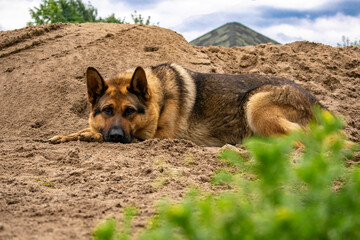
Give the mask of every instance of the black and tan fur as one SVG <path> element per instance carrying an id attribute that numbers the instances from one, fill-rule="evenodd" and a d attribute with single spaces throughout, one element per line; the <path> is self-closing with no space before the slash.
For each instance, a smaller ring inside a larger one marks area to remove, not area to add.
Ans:
<path id="1" fill-rule="evenodd" d="M 145 68 L 138 67 L 134 70 L 119 74 L 105 81 L 94 68 L 88 68 L 86 74 L 89 101 L 91 105 L 91 112 L 89 118 L 89 128 L 68 136 L 55 136 L 49 141 L 56 143 L 75 140 L 94 141 L 107 141 L 127 143 L 132 142 L 135 138 L 142 140 L 153 138 L 177 138 L 190 140 L 200 145 L 213 146 L 221 146 L 227 143 L 236 144 L 246 137 L 255 134 L 265 136 L 285 134 L 293 130 L 304 128 L 313 117 L 312 106 L 318 103 L 316 99 L 304 89 L 290 80 L 257 74 L 228 75 L 224 74 L 209 74 L 194 72 L 172 63 Z"/>

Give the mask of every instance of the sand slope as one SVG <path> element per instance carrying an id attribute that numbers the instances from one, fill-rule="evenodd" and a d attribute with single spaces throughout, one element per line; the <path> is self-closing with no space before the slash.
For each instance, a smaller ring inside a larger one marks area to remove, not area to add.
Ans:
<path id="1" fill-rule="evenodd" d="M 228 48 L 220 47 L 192 47 L 181 35 L 169 30 L 152 26 L 87 23 L 83 24 L 59 24 L 32 27 L 11 31 L 0 32 L 0 121 L 1 125 L 0 140 L 0 239 L 71 239 L 88 238 L 91 230 L 98 221 L 108 216 L 120 217 L 124 206 L 135 205 L 139 208 L 140 215 L 134 222 L 139 228 L 146 223 L 145 219 L 153 213 L 153 204 L 164 195 L 176 199 L 180 198 L 189 186 L 197 186 L 205 190 L 213 189 L 209 180 L 220 164 L 216 158 L 217 149 L 196 146 L 190 142 L 178 140 L 149 140 L 141 143 L 124 145 L 108 143 L 101 144 L 76 142 L 59 145 L 51 145 L 42 141 L 56 134 L 68 134 L 86 127 L 89 108 L 87 101 L 84 73 L 88 66 L 96 67 L 104 77 L 109 77 L 123 70 L 140 65 L 154 65 L 166 62 L 175 62 L 195 71 L 223 73 L 238 73 L 255 72 L 290 78 L 310 91 L 328 108 L 346 119 L 347 123 L 346 132 L 352 140 L 360 141 L 360 48 L 350 47 L 342 48 L 307 42 L 297 42 L 285 45 L 259 45 L 255 47 Z"/>

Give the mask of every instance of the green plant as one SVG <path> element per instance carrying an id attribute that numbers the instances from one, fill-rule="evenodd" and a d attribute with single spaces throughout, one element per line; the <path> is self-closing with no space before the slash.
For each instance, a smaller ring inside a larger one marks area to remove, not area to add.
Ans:
<path id="1" fill-rule="evenodd" d="M 356 40 L 353 42 L 350 41 L 349 37 L 347 37 L 343 35 L 342 38 L 342 42 L 343 42 L 342 44 L 338 43 L 337 46 L 345 47 L 348 46 L 360 46 L 360 41 Z"/>
<path id="2" fill-rule="evenodd" d="M 135 10 L 133 14 L 131 14 L 132 22 L 132 24 L 136 24 L 151 25 L 159 25 L 159 23 L 151 23 L 151 18 L 149 15 L 145 21 L 145 18 L 140 14 L 138 14 L 136 10 Z M 131 22 L 127 22 L 125 19 L 125 16 L 123 19 L 119 18 L 116 18 L 114 14 L 111 14 L 110 16 L 104 19 L 103 18 L 99 18 L 99 19 L 95 21 L 99 22 L 116 23 L 123 24 L 131 24 Z"/>
<path id="3" fill-rule="evenodd" d="M 34 22 L 28 24 L 36 24 L 36 25 L 53 23 L 60 22 L 82 23 L 83 22 L 92 22 L 96 21 L 97 10 L 90 3 L 86 5 L 80 0 L 43 0 L 39 7 L 34 7 L 34 9 L 30 9 L 30 14 Z"/>
<path id="4" fill-rule="evenodd" d="M 130 239 L 131 231 L 131 225 L 132 219 L 136 214 L 136 209 L 133 207 L 129 207 L 124 210 L 124 215 L 122 223 L 122 227 L 121 231 L 117 231 L 117 224 L 115 219 L 113 218 L 106 219 L 104 222 L 99 224 L 95 229 L 92 235 L 94 240 L 125 240 Z"/>
<path id="5" fill-rule="evenodd" d="M 44 179 L 37 178 L 36 180 L 35 178 L 35 182 L 41 182 L 42 185 L 47 187 L 54 188 L 55 188 L 55 183 L 53 182 L 49 179 L 48 178 Z"/>
<path id="6" fill-rule="evenodd" d="M 149 15 L 145 21 L 145 19 L 140 13 L 139 15 L 135 9 L 134 14 L 131 14 L 131 18 L 132 18 L 134 24 L 138 24 L 151 25 L 159 25 L 159 22 L 155 23 L 151 23 L 150 20 L 151 22 L 151 18 Z"/>
<path id="7" fill-rule="evenodd" d="M 104 19 L 100 17 L 97 21 L 98 22 L 114 23 L 125 24 L 128 22 L 125 22 L 125 18 L 121 19 L 122 18 L 116 18 L 114 13 L 112 14 L 106 18 L 104 18 Z"/>
<path id="8" fill-rule="evenodd" d="M 229 185 L 231 190 L 215 193 L 202 193 L 198 190 L 193 190 L 179 203 L 164 201 L 159 205 L 158 210 L 149 227 L 142 232 L 140 239 L 249 239 L 360 239 L 360 171 L 357 167 L 345 165 L 345 160 L 351 157 L 355 149 L 348 149 L 344 148 L 345 139 L 339 131 L 342 126 L 342 122 L 327 111 L 322 112 L 316 111 L 317 120 L 309 125 L 309 131 L 295 132 L 287 136 L 276 138 L 265 138 L 253 137 L 246 141 L 245 145 L 251 155 L 248 160 L 232 150 L 225 150 L 220 154 L 220 158 L 228 161 L 231 166 L 235 166 L 236 171 L 231 173 L 225 170 L 220 170 L 213 178 L 213 183 Z M 300 142 L 304 145 L 304 149 L 294 149 L 295 143 Z"/>

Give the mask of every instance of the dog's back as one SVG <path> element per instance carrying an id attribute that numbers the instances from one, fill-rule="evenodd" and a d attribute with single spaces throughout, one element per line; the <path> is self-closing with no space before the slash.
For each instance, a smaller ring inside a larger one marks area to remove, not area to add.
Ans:
<path id="1" fill-rule="evenodd" d="M 178 122 L 178 130 L 175 137 L 189 139 L 200 145 L 215 146 L 220 146 L 226 143 L 236 144 L 249 135 L 256 134 L 266 136 L 285 133 L 303 127 L 313 118 L 311 106 L 318 102 L 310 93 L 290 80 L 257 74 L 242 74 L 238 75 L 218 74 L 207 74 L 190 71 L 174 64 L 165 64 L 160 67 L 171 72 L 171 79 L 161 76 L 162 81 L 171 82 L 176 87 L 164 89 L 166 93 L 176 91 L 180 98 L 175 109 L 181 118 Z M 156 74 L 156 67 L 152 67 Z"/>

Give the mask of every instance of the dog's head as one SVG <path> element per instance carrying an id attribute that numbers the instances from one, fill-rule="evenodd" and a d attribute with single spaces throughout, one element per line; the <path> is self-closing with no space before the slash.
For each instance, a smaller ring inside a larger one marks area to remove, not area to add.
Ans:
<path id="1" fill-rule="evenodd" d="M 105 141 L 113 142 L 130 143 L 134 137 L 134 133 L 143 127 L 146 121 L 147 110 L 150 97 L 150 92 L 148 88 L 148 84 L 145 72 L 143 68 L 139 67 L 132 73 L 128 73 L 120 74 L 106 81 L 102 77 L 96 69 L 89 67 L 86 72 L 86 76 L 88 95 L 88 99 L 91 105 L 91 111 L 89 121 L 91 129 L 102 134 Z"/>

